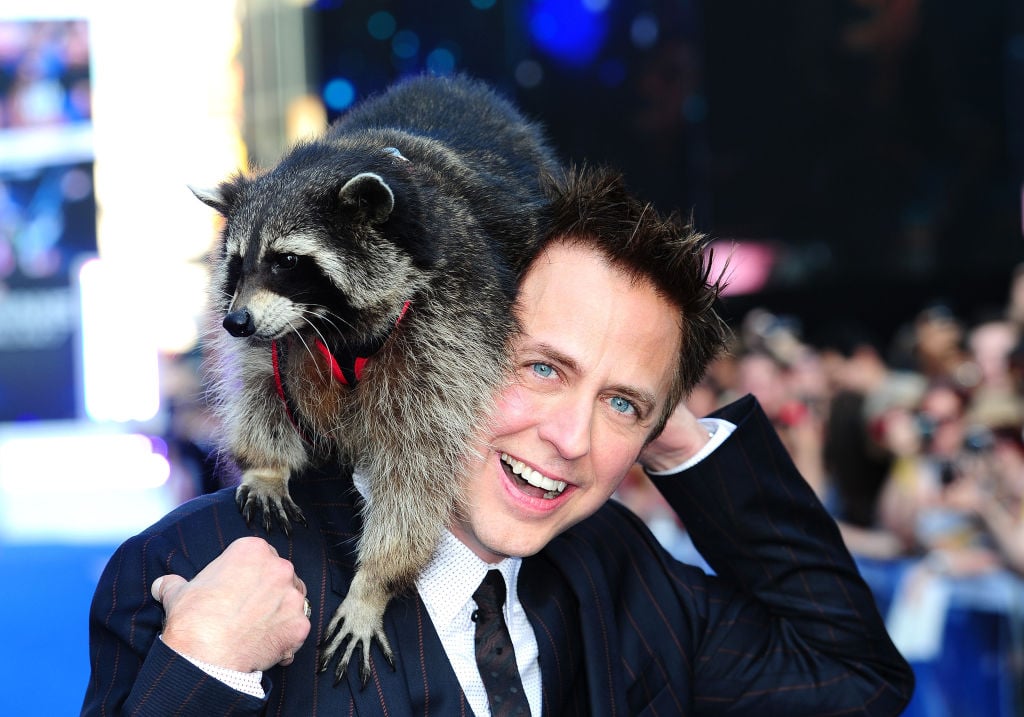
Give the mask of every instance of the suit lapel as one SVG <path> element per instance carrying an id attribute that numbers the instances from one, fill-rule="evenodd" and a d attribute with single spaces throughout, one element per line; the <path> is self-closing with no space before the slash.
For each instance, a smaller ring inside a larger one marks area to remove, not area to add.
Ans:
<path id="1" fill-rule="evenodd" d="M 583 649 L 578 618 L 579 607 L 578 601 L 562 575 L 552 562 L 543 554 L 524 560 L 519 575 L 517 590 L 537 640 L 542 681 L 542 708 L 545 715 L 589 715 L 586 678 L 582 668 Z"/>
<path id="2" fill-rule="evenodd" d="M 556 659 L 567 659 L 576 669 L 571 688 L 562 695 L 564 709 L 596 717 L 629 714 L 615 641 L 618 630 L 609 587 L 599 557 L 595 555 L 589 544 L 570 530 L 550 543 L 539 556 L 549 561 L 550 568 L 545 583 L 535 587 L 542 592 L 564 590 L 570 594 L 550 601 L 571 605 L 574 611 L 567 613 L 567 629 L 562 639 L 564 643 L 578 645 L 571 653 L 559 653 L 555 642 Z M 543 677 L 545 693 L 558 676 L 545 669 Z M 556 710 L 550 714 L 562 714 Z"/>
<path id="3" fill-rule="evenodd" d="M 385 617 L 385 627 L 390 641 L 395 648 L 396 664 L 412 709 L 412 713 L 423 717 L 457 715 L 471 716 L 472 712 L 423 602 L 416 592 L 394 600 Z"/>

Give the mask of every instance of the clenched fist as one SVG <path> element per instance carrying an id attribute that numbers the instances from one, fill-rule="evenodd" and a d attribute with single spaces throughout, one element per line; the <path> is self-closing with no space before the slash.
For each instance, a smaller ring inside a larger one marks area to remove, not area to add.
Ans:
<path id="1" fill-rule="evenodd" d="M 170 647 L 183 655 L 218 666 L 242 672 L 262 671 L 278 664 L 289 665 L 311 630 L 305 608 L 306 586 L 298 577 L 291 562 L 280 557 L 275 549 L 263 539 L 247 536 L 231 543 L 224 552 L 189 581 L 177 575 L 166 575 L 154 581 L 151 590 L 154 598 L 163 604 L 166 616 L 162 639 Z"/>

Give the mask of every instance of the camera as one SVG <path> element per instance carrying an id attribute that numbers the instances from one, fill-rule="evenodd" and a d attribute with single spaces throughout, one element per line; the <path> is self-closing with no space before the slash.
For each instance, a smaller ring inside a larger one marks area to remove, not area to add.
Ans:
<path id="1" fill-rule="evenodd" d="M 963 447 L 966 452 L 975 454 L 979 453 L 983 453 L 991 450 L 995 442 L 994 436 L 991 430 L 984 426 L 970 426 L 966 433 Z"/>

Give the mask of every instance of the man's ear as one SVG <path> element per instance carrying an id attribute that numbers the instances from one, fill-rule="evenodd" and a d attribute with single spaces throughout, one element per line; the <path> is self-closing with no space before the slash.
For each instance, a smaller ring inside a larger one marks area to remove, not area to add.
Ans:
<path id="1" fill-rule="evenodd" d="M 343 210 L 354 212 L 356 216 L 372 224 L 380 224 L 387 220 L 394 208 L 395 200 L 393 191 L 384 179 L 375 173 L 366 172 L 357 175 L 348 181 L 339 192 L 339 201 Z"/>

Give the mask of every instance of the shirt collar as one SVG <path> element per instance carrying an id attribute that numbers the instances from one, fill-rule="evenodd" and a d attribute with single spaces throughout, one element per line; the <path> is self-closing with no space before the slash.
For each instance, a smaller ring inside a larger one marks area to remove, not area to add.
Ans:
<path id="1" fill-rule="evenodd" d="M 521 558 L 507 558 L 496 564 L 486 563 L 449 531 L 445 530 L 432 560 L 416 581 L 417 589 L 426 606 L 437 629 L 444 630 L 463 609 L 481 583 L 488 570 L 497 569 L 502 572 L 508 591 L 505 609 L 508 620 L 511 606 L 517 599 L 516 589 Z"/>
<path id="2" fill-rule="evenodd" d="M 467 546 L 446 529 L 443 533 L 431 561 L 416 580 L 417 589 L 437 630 L 445 630 L 472 598 L 488 570 L 497 569 L 501 571 L 506 582 L 507 596 L 504 608 L 507 622 L 511 617 L 511 606 L 518 604 L 517 583 L 522 558 L 509 557 L 496 564 L 488 563 L 481 559 Z M 364 500 L 368 498 L 365 478 L 357 471 L 353 471 L 353 483 Z"/>

